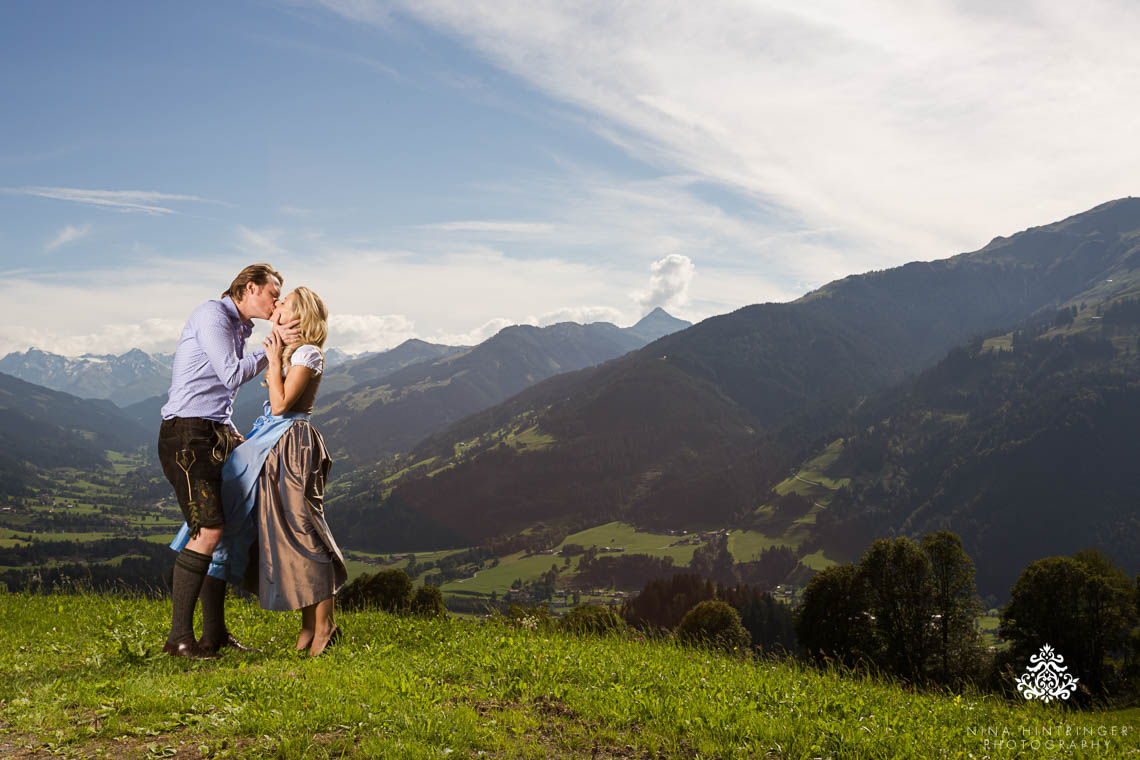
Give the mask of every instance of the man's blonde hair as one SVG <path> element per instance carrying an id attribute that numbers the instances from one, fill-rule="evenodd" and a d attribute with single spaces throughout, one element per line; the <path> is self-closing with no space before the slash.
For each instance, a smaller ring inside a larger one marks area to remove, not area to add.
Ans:
<path id="1" fill-rule="evenodd" d="M 260 287 L 267 285 L 270 277 L 275 277 L 279 284 L 283 285 L 283 277 L 269 265 L 264 263 L 247 266 L 236 276 L 227 290 L 222 292 L 221 297 L 230 296 L 235 303 L 241 302 L 245 294 L 247 284 L 251 282 Z"/>
<path id="2" fill-rule="evenodd" d="M 289 295 L 293 297 L 292 308 L 294 318 L 299 319 L 298 330 L 300 334 L 297 343 L 287 345 L 282 352 L 283 364 L 287 367 L 291 356 L 297 347 L 307 344 L 315 345 L 322 349 L 328 334 L 328 311 L 322 299 L 313 291 L 303 286 L 298 286 Z"/>

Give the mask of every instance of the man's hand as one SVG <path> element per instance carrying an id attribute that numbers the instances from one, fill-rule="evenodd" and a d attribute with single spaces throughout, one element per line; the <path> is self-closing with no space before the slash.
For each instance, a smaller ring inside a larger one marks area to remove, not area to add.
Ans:
<path id="1" fill-rule="evenodd" d="M 300 342 L 301 338 L 301 333 L 297 328 L 300 322 L 300 319 L 295 319 L 290 322 L 285 324 L 274 323 L 272 329 L 272 334 L 278 338 L 283 345 L 289 345 Z"/>

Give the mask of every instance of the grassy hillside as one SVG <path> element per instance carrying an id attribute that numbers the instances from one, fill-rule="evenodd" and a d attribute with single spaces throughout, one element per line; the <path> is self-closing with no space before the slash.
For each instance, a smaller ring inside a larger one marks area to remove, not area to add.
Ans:
<path id="1" fill-rule="evenodd" d="M 314 661 L 291 652 L 296 615 L 263 612 L 251 604 L 229 601 L 230 627 L 265 653 L 229 654 L 214 662 L 187 662 L 156 653 L 167 627 L 168 602 L 92 595 L 64 596 L 0 596 L 0 635 L 7 644 L 0 656 L 0 755 L 7 757 L 61 757 L 498 758 L 978 758 L 1136 757 L 1140 717 L 1137 713 L 1066 713 L 1059 705 L 916 693 L 888 684 L 795 666 L 707 653 L 663 641 L 626 636 L 578 638 L 554 631 L 513 627 L 502 621 L 419 620 L 373 612 L 340 616 L 347 638 L 326 656 Z M 1076 747 L 1049 748 L 1041 730 L 1068 727 Z M 1003 731 L 1013 748 L 993 749 Z"/>

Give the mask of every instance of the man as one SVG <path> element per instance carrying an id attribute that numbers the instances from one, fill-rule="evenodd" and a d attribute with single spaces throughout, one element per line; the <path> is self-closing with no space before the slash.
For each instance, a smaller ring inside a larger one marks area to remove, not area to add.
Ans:
<path id="1" fill-rule="evenodd" d="M 171 483 L 190 532 L 190 540 L 177 556 L 172 580 L 172 626 L 163 650 L 171 655 L 213 660 L 222 646 L 250 651 L 229 633 L 224 622 L 225 581 L 207 576 L 212 554 L 222 535 L 224 522 L 221 498 L 221 471 L 227 457 L 242 439 L 232 422 L 232 404 L 239 386 L 257 376 L 267 365 L 264 347 L 245 353 L 245 344 L 252 331 L 252 318 L 271 320 L 279 300 L 283 278 L 267 264 L 257 264 L 244 268 L 218 300 L 208 301 L 193 312 L 182 332 L 173 361 L 172 382 L 162 416 L 157 452 L 164 472 Z M 193 634 L 193 611 L 200 597 L 203 611 L 203 635 L 199 642 Z M 295 322 L 285 326 L 274 324 L 273 329 L 287 343 L 296 339 Z"/>

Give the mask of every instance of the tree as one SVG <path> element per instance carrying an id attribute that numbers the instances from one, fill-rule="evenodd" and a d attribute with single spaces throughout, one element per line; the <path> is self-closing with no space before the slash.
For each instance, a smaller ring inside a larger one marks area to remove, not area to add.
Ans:
<path id="1" fill-rule="evenodd" d="M 796 620 L 796 635 L 800 646 L 817 662 L 834 658 L 846 665 L 853 666 L 866 659 L 873 657 L 875 650 L 873 625 L 869 615 L 869 591 L 857 565 L 847 564 L 827 568 L 812 577 L 804 591 L 801 605 Z"/>
<path id="2" fill-rule="evenodd" d="M 441 591 L 437 586 L 426 584 L 417 589 L 410 602 L 411 611 L 415 614 L 425 617 L 432 617 L 447 616 L 446 608 Z"/>
<path id="3" fill-rule="evenodd" d="M 718 534 L 707 543 L 699 547 L 695 550 L 690 562 L 690 570 L 723 585 L 732 585 L 737 581 L 733 570 L 734 564 L 734 559 L 727 546 L 728 540 L 727 535 Z"/>
<path id="4" fill-rule="evenodd" d="M 860 572 L 866 580 L 876 634 L 882 646 L 882 664 L 900 676 L 914 681 L 923 680 L 932 644 L 931 620 L 934 613 L 931 562 L 917 543 L 905 536 L 892 539 L 877 539 L 860 560 Z"/>
<path id="5" fill-rule="evenodd" d="M 407 610 L 410 605 L 413 581 L 402 569 L 389 569 L 373 574 L 364 574 L 348 584 L 340 594 L 340 602 L 345 609 L 357 609 L 369 607 L 377 607 L 388 612 L 402 612 Z"/>
<path id="6" fill-rule="evenodd" d="M 788 605 L 772 597 L 771 593 L 764 593 L 756 596 L 737 608 L 740 614 L 742 624 L 749 633 L 754 647 L 771 652 L 795 653 L 797 649 L 795 633 L 795 617 Z"/>
<path id="7" fill-rule="evenodd" d="M 677 635 L 680 640 L 687 643 L 708 645 L 729 650 L 746 650 L 750 644 L 750 634 L 744 629 L 738 611 L 727 603 L 719 600 L 707 600 L 699 603 L 686 613 L 677 628 Z"/>
<path id="8" fill-rule="evenodd" d="M 1094 695 L 1105 695 L 1108 685 L 1108 657 L 1120 653 L 1137 619 L 1135 592 L 1130 578 L 1099 551 L 1086 550 L 1069 557 L 1050 557 L 1035 561 L 1026 567 L 1012 589 L 1010 602 L 1002 611 L 1000 629 L 1001 637 L 1010 642 L 1011 654 L 1015 661 L 1024 663 L 1046 643 L 1064 657 L 1073 675 Z"/>
<path id="9" fill-rule="evenodd" d="M 694 573 L 677 573 L 668 578 L 658 578 L 648 581 L 638 595 L 626 601 L 622 608 L 622 617 L 631 624 L 644 627 L 673 629 L 677 626 L 687 611 L 699 602 L 716 598 L 716 592 L 713 582 Z"/>
<path id="10" fill-rule="evenodd" d="M 921 545 L 930 562 L 933 593 L 933 612 L 935 616 L 937 637 L 935 647 L 939 668 L 939 680 L 944 683 L 951 683 L 969 675 L 980 654 L 978 633 L 976 622 L 981 613 L 981 603 L 977 595 L 973 562 L 965 552 L 958 536 L 948 531 L 940 531 L 923 537 Z"/>

